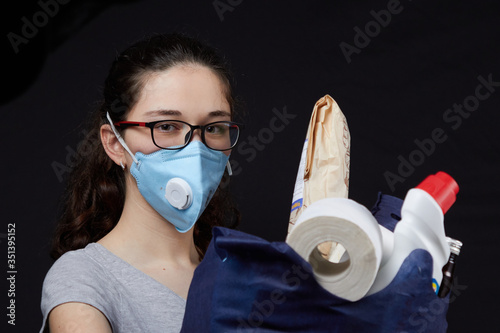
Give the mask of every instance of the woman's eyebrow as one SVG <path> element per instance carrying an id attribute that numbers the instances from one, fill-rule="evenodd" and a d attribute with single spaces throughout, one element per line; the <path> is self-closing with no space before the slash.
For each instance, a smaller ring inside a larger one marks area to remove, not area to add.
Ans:
<path id="1" fill-rule="evenodd" d="M 209 117 L 231 117 L 231 113 L 226 111 L 220 110 L 215 110 L 217 111 L 212 111 L 208 113 Z"/>
<path id="2" fill-rule="evenodd" d="M 176 110 L 156 110 L 152 111 L 149 111 L 144 114 L 147 116 L 153 117 L 156 116 L 181 116 L 182 114 L 180 111 Z"/>
<path id="3" fill-rule="evenodd" d="M 182 116 L 182 112 L 177 110 L 163 109 L 159 110 L 155 110 L 146 112 L 145 115 L 147 117 L 168 116 Z M 231 117 L 231 113 L 227 111 L 221 110 L 214 110 L 216 111 L 212 111 L 208 112 L 208 116 L 209 118 L 222 117 Z"/>

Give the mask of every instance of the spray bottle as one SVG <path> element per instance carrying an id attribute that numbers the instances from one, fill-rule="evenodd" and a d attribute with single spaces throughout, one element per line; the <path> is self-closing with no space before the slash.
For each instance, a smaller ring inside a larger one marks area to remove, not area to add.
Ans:
<path id="1" fill-rule="evenodd" d="M 432 287 L 437 294 L 443 277 L 442 268 L 447 262 L 450 255 L 450 248 L 446 239 L 444 227 L 444 215 L 455 201 L 459 189 L 457 184 L 452 177 L 443 172 L 439 172 L 434 175 L 428 176 L 420 185 L 408 191 L 401 209 L 401 220 L 396 226 L 393 233 L 381 226 L 383 241 L 383 256 L 377 277 L 367 295 L 377 292 L 385 288 L 394 279 L 406 257 L 415 249 L 426 249 L 431 255 L 433 260 Z"/>

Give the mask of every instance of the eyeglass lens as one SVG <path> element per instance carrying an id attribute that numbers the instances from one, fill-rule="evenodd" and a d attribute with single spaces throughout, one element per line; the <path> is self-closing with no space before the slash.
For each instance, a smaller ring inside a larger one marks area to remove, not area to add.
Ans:
<path id="1" fill-rule="evenodd" d="M 153 140 L 160 148 L 171 148 L 184 146 L 190 141 L 192 134 L 190 126 L 188 124 L 178 121 L 164 121 L 154 125 L 153 131 Z M 217 150 L 226 150 L 231 148 L 235 145 L 239 135 L 239 130 L 238 126 L 229 122 L 216 122 L 204 126 L 202 136 L 207 147 Z"/>

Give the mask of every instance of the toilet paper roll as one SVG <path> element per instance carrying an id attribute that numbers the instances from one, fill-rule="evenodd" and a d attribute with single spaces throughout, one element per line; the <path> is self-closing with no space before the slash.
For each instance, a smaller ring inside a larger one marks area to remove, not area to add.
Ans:
<path id="1" fill-rule="evenodd" d="M 287 239 L 287 243 L 312 266 L 316 279 L 321 286 L 336 296 L 352 301 L 357 301 L 366 295 L 376 277 L 382 257 L 382 236 L 378 223 L 368 209 L 352 200 L 345 198 L 326 198 L 315 202 L 304 210 Z M 347 253 L 339 263 L 333 263 L 325 259 L 319 251 L 317 246 L 324 242 L 338 242 L 345 248 Z"/>

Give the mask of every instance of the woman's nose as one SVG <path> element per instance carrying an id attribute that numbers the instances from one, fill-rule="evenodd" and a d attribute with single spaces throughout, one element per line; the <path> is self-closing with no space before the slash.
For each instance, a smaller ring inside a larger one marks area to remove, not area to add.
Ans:
<path id="1" fill-rule="evenodd" d="M 201 134 L 201 130 L 202 129 L 198 128 L 194 130 L 191 136 L 190 142 L 191 141 L 198 141 L 202 142 Z M 189 134 L 190 133 L 186 134 L 189 135 Z"/>

